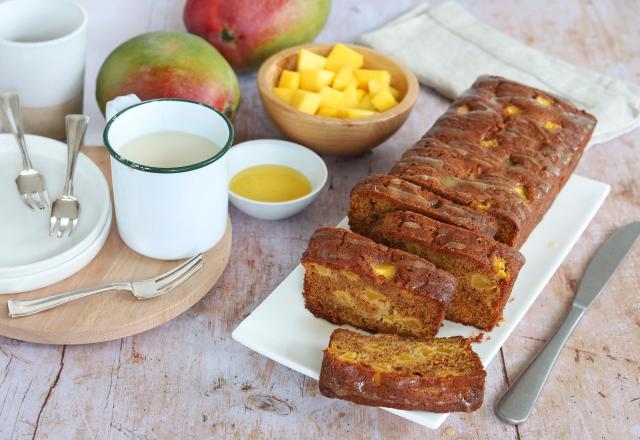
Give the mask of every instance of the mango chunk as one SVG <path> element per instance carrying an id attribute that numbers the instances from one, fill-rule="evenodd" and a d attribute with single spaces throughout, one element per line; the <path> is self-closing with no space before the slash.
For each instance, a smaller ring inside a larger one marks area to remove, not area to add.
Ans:
<path id="1" fill-rule="evenodd" d="M 354 108 L 358 105 L 359 101 L 358 96 L 357 82 L 353 82 L 343 91 L 343 97 L 338 107 L 341 108 Z"/>
<path id="2" fill-rule="evenodd" d="M 281 88 L 298 89 L 300 84 L 300 73 L 288 70 L 284 70 L 281 74 L 278 85 Z"/>
<path id="3" fill-rule="evenodd" d="M 359 118 L 369 116 L 376 114 L 375 111 L 366 110 L 354 108 L 347 108 L 345 109 L 340 109 L 338 112 L 338 116 L 346 118 Z"/>
<path id="4" fill-rule="evenodd" d="M 363 110 L 375 111 L 375 108 L 371 102 L 371 96 L 368 94 L 361 98 L 361 99 L 356 108 Z"/>
<path id="5" fill-rule="evenodd" d="M 371 103 L 378 111 L 383 112 L 390 109 L 398 104 L 398 103 L 387 88 L 385 88 L 371 98 Z"/>
<path id="6" fill-rule="evenodd" d="M 363 55 L 341 43 L 338 43 L 333 47 L 328 56 L 326 68 L 333 71 L 337 71 L 344 66 L 349 66 L 355 69 L 362 67 L 364 63 L 364 59 Z"/>
<path id="7" fill-rule="evenodd" d="M 287 104 L 291 104 L 293 97 L 295 93 L 295 89 L 278 87 L 274 87 L 273 90 L 274 95 L 285 103 Z"/>
<path id="8" fill-rule="evenodd" d="M 320 105 L 321 108 L 328 107 L 337 108 L 342 100 L 344 93 L 327 86 L 324 86 L 320 91 L 321 100 Z"/>
<path id="9" fill-rule="evenodd" d="M 317 54 L 305 49 L 301 49 L 298 53 L 296 68 L 297 72 L 298 71 L 313 69 L 324 69 L 327 63 L 327 58 Z"/>
<path id="10" fill-rule="evenodd" d="M 317 115 L 321 116 L 332 117 L 340 117 L 339 110 L 336 108 L 326 107 L 322 107 L 317 111 Z"/>
<path id="11" fill-rule="evenodd" d="M 308 70 L 304 70 L 300 72 L 300 88 L 308 91 L 319 92 L 324 87 L 330 85 L 335 75 L 335 73 L 331 71 L 323 69 L 312 69 Z"/>
<path id="12" fill-rule="evenodd" d="M 362 88 L 368 88 L 370 79 L 376 80 L 382 87 L 386 87 L 390 85 L 391 77 L 390 73 L 384 70 L 362 69 L 357 69 L 353 71 L 358 82 L 358 86 Z"/>
<path id="13" fill-rule="evenodd" d="M 388 86 L 389 90 L 393 97 L 398 101 L 400 101 L 402 96 L 401 92 L 397 89 L 391 86 Z"/>
<path id="14" fill-rule="evenodd" d="M 296 90 L 292 100 L 291 105 L 295 108 L 303 112 L 310 114 L 315 114 L 319 107 L 321 100 L 321 96 L 320 94 L 302 90 Z"/>
<path id="15" fill-rule="evenodd" d="M 356 95 L 358 99 L 358 104 L 367 94 L 367 92 L 365 90 L 361 89 L 357 89 L 356 91 Z"/>
<path id="16" fill-rule="evenodd" d="M 350 84 L 356 80 L 353 74 L 353 68 L 350 66 L 342 66 L 337 72 L 333 82 L 332 87 L 338 90 L 342 91 Z"/>
<path id="17" fill-rule="evenodd" d="M 388 86 L 381 82 L 375 79 L 370 79 L 368 82 L 368 91 L 374 96 L 381 91 L 386 88 L 388 88 Z"/>

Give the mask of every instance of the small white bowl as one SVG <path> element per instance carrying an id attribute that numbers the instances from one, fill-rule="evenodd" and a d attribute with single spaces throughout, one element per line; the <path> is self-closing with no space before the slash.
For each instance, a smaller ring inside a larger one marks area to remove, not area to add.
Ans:
<path id="1" fill-rule="evenodd" d="M 296 199 L 284 202 L 265 202 L 257 201 L 243 197 L 229 190 L 229 197 L 232 204 L 241 211 L 253 217 L 266 220 L 277 220 L 289 217 L 299 212 L 308 206 L 317 196 L 326 183 L 328 175 L 327 167 L 321 157 L 308 148 L 295 143 L 272 139 L 261 139 L 244 142 L 232 147 L 227 154 L 228 158 L 229 182 L 239 172 L 250 167 L 261 165 L 281 165 L 290 167 L 304 174 L 310 182 L 312 190 L 309 194 Z"/>

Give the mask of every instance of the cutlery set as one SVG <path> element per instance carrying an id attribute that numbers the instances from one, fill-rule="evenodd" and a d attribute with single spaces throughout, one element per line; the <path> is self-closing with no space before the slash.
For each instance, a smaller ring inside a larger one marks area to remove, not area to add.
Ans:
<path id="1" fill-rule="evenodd" d="M 90 119 L 83 115 L 67 115 L 65 119 L 68 149 L 67 170 L 63 193 L 63 195 L 54 201 L 51 211 L 49 235 L 61 238 L 66 234 L 71 235 L 78 224 L 80 209 L 79 201 L 73 197 L 73 175 L 78 154 Z M 44 210 L 50 205 L 44 176 L 33 167 L 28 151 L 25 139 L 18 94 L 14 92 L 1 92 L 0 97 L 0 105 L 9 124 L 9 128 L 15 137 L 22 157 L 23 169 L 15 179 L 18 191 L 27 207 L 33 210 Z"/>

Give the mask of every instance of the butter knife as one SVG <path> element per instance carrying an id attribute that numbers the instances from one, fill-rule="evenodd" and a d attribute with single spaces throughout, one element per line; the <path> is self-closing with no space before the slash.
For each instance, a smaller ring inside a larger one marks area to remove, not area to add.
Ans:
<path id="1" fill-rule="evenodd" d="M 640 234 L 640 222 L 633 222 L 621 228 L 608 238 L 595 254 L 588 266 L 581 280 L 577 293 L 570 310 L 565 319 L 554 335 L 544 346 L 523 372 L 507 390 L 495 407 L 495 414 L 504 422 L 514 425 L 522 423 L 528 418 L 557 359 L 560 351 L 589 306 L 596 300 L 628 253 Z"/>

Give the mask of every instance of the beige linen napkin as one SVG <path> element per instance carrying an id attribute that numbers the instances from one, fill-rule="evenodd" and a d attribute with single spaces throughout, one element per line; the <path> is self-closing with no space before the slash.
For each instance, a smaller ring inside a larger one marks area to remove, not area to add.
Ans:
<path id="1" fill-rule="evenodd" d="M 598 122 L 590 144 L 602 143 L 632 130 L 640 125 L 640 87 L 571 64 L 533 49 L 481 22 L 454 2 L 447 2 L 439 6 L 421 5 L 377 30 L 360 37 L 360 42 L 395 57 L 413 70 L 420 82 L 435 89 L 449 98 L 454 98 L 468 88 L 479 75 L 486 74 L 499 75 L 552 93 L 566 98 L 597 117 Z"/>

